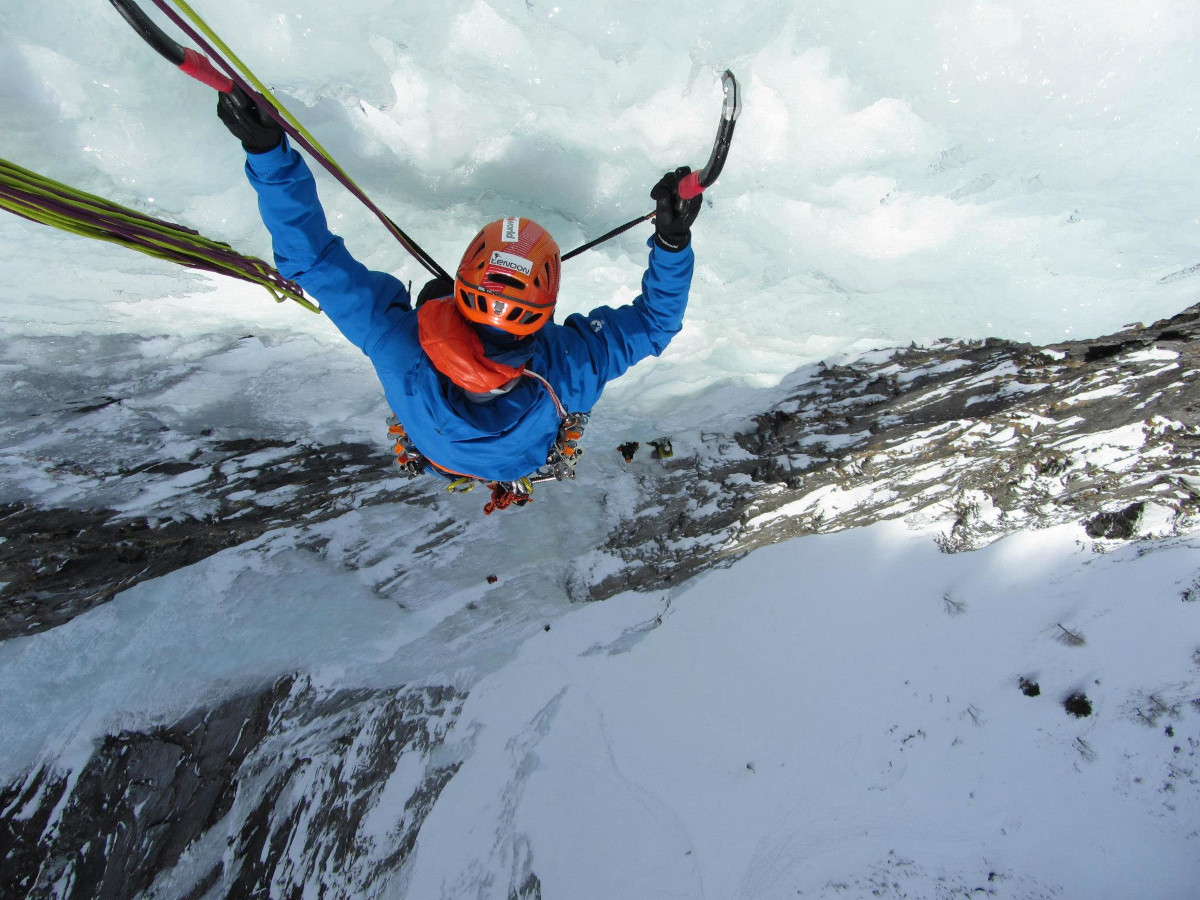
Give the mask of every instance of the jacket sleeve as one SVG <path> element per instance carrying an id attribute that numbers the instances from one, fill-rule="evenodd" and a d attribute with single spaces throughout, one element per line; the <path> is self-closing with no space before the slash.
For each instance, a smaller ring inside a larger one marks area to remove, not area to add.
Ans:
<path id="1" fill-rule="evenodd" d="M 260 154 L 247 154 L 246 173 L 257 194 L 261 217 L 272 237 L 275 265 L 283 275 L 296 281 L 319 302 L 323 310 L 348 339 L 370 356 L 400 316 L 411 310 L 409 292 L 399 280 L 387 273 L 371 271 L 351 256 L 342 239 L 329 230 L 312 174 L 302 157 L 284 139 L 279 148 Z"/>
<path id="2" fill-rule="evenodd" d="M 648 266 L 642 278 L 642 292 L 631 304 L 616 308 L 600 306 L 586 316 L 574 314 L 563 323 L 562 348 L 567 358 L 559 382 L 565 384 L 564 401 L 572 410 L 589 411 L 599 397 L 606 383 L 618 377 L 643 358 L 660 355 L 681 328 L 694 268 L 694 255 L 690 244 L 681 251 L 671 252 L 658 247 L 651 238 Z"/>

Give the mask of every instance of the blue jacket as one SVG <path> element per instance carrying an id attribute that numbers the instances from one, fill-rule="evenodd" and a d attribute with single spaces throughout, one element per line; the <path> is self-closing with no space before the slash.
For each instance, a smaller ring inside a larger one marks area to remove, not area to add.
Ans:
<path id="1" fill-rule="evenodd" d="M 285 142 L 278 149 L 261 154 L 248 154 L 246 172 L 258 195 L 260 214 L 272 237 L 276 266 L 283 275 L 298 282 L 320 305 L 339 330 L 371 359 L 392 409 L 419 450 L 432 461 L 451 470 L 499 481 L 515 481 L 541 467 L 558 434 L 559 418 L 547 390 L 533 379 L 524 379 L 509 392 L 484 403 L 470 401 L 463 390 L 437 371 L 422 349 L 409 292 L 394 275 L 369 270 L 349 254 L 342 239 L 329 231 L 310 170 L 300 155 Z M 550 323 L 536 332 L 528 369 L 547 378 L 568 411 L 589 413 L 607 383 L 647 356 L 660 354 L 681 327 L 695 260 L 690 246 L 674 254 L 651 243 L 650 262 L 642 280 L 642 294 L 628 305 L 617 308 L 599 307 L 586 316 L 573 314 L 561 324 Z"/>

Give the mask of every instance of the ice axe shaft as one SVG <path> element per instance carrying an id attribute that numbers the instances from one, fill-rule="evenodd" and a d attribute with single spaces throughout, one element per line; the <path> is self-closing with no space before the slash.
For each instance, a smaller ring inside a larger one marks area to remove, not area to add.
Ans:
<path id="1" fill-rule="evenodd" d="M 223 93 L 233 93 L 234 82 L 215 67 L 208 58 L 195 50 L 183 47 L 172 39 L 131 0 L 109 0 L 113 6 L 139 35 L 157 52 L 192 78 Z"/>

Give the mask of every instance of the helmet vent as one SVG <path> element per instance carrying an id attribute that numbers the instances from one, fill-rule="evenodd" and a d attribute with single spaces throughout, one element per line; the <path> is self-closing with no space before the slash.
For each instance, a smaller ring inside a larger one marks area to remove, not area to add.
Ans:
<path id="1" fill-rule="evenodd" d="M 481 296 L 460 289 L 460 295 L 463 305 L 469 309 L 477 309 L 483 312 L 487 313 L 487 307 L 486 300 Z"/>
<path id="2" fill-rule="evenodd" d="M 488 280 L 497 283 L 519 290 L 525 290 L 526 284 L 515 277 L 502 273 L 494 273 L 489 276 Z"/>

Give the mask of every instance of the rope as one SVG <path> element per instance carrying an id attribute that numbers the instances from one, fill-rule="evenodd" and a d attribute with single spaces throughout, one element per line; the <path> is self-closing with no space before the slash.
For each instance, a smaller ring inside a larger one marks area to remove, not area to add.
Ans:
<path id="1" fill-rule="evenodd" d="M 118 244 L 154 257 L 195 269 L 231 276 L 263 287 L 280 303 L 289 298 L 315 313 L 320 309 L 302 293 L 302 289 L 262 260 L 237 253 L 229 245 L 208 239 L 191 229 L 151 217 L 91 194 L 67 186 L 0 158 L 0 207 L 25 219 L 78 235 Z"/>
<path id="2" fill-rule="evenodd" d="M 655 216 L 657 212 L 651 212 L 630 221 L 583 245 L 565 254 L 560 258 L 564 262 L 580 254 L 624 233 L 637 225 L 650 220 Z"/>
<path id="3" fill-rule="evenodd" d="M 528 369 L 524 369 L 521 374 L 538 382 L 544 387 L 551 399 L 555 407 L 557 413 L 561 421 L 565 421 L 569 418 L 569 413 L 559 398 L 548 379 L 533 371 Z"/>
<path id="4" fill-rule="evenodd" d="M 192 26 L 168 5 L 168 0 L 151 0 L 178 27 L 203 49 L 215 63 L 221 66 L 235 83 L 254 99 L 265 101 L 263 106 L 296 141 L 377 217 L 408 252 L 432 274 L 442 278 L 451 278 L 444 269 L 375 204 L 321 145 L 317 140 L 286 108 L 189 5 L 185 0 L 171 0 L 190 21 Z"/>

